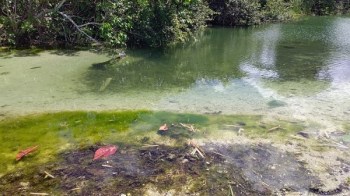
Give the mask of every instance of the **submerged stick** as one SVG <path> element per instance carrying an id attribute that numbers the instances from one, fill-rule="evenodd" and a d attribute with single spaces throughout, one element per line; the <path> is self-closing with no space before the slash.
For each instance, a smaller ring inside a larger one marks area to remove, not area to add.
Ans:
<path id="1" fill-rule="evenodd" d="M 280 127 L 282 126 L 279 125 L 278 126 L 271 128 L 267 131 L 271 132 L 279 129 L 284 129 Z"/>
<path id="2" fill-rule="evenodd" d="M 212 152 L 212 153 L 225 157 L 227 156 L 220 153 L 213 151 Z"/>
<path id="3" fill-rule="evenodd" d="M 230 127 L 241 128 L 241 126 L 237 125 L 233 125 L 225 124 L 224 126 Z"/>
<path id="4" fill-rule="evenodd" d="M 33 195 L 35 195 L 46 196 L 50 194 L 46 193 L 36 193 L 32 192 L 28 194 Z"/>
<path id="5" fill-rule="evenodd" d="M 105 164 L 103 165 L 102 166 L 102 167 L 113 168 L 113 166 Z"/>
<path id="6" fill-rule="evenodd" d="M 153 147 L 158 147 L 160 145 L 146 145 L 142 146 L 142 148 Z"/>
<path id="7" fill-rule="evenodd" d="M 195 148 L 195 149 L 200 156 L 204 159 L 205 157 L 198 148 Z"/>
<path id="8" fill-rule="evenodd" d="M 235 196 L 234 195 L 231 185 L 227 185 L 229 186 L 231 196 Z"/>
<path id="9" fill-rule="evenodd" d="M 349 147 L 342 144 L 334 141 L 333 140 L 329 140 L 332 141 L 330 142 L 336 145 L 341 148 L 348 149 Z"/>
<path id="10" fill-rule="evenodd" d="M 102 84 L 99 90 L 100 92 L 105 90 L 110 83 L 112 79 L 113 78 L 107 78 Z"/>
<path id="11" fill-rule="evenodd" d="M 49 177 L 54 179 L 55 177 L 51 174 L 46 171 L 43 172 L 46 174 L 44 178 L 45 178 Z"/>
<path id="12" fill-rule="evenodd" d="M 180 123 L 181 126 L 187 129 L 192 132 L 196 132 L 197 131 L 194 127 L 193 125 L 189 125 L 182 123 Z"/>

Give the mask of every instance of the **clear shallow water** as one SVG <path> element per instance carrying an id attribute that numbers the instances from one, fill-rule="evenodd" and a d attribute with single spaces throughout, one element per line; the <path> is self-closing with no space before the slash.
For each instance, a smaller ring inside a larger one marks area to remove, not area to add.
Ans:
<path id="1" fill-rule="evenodd" d="M 283 118 L 316 122 L 321 129 L 341 129 L 342 124 L 350 120 L 350 18 L 334 17 L 314 17 L 297 22 L 285 24 L 275 24 L 251 28 L 209 28 L 199 36 L 196 42 L 165 51 L 151 50 L 133 50 L 127 51 L 128 56 L 116 63 L 105 63 L 110 59 L 107 55 L 84 51 L 77 52 L 67 51 L 22 52 L 18 51 L 14 54 L 0 53 L 0 114 L 4 116 L 50 111 L 71 110 L 103 110 L 126 109 L 144 109 L 199 113 L 248 114 L 260 114 L 266 117 Z"/>

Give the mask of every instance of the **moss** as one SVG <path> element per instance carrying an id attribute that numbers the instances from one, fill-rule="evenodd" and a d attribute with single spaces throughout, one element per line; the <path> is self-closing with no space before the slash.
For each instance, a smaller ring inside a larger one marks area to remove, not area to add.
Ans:
<path id="1" fill-rule="evenodd" d="M 239 128 L 243 128 L 246 136 L 253 137 L 274 138 L 281 139 L 290 134 L 301 130 L 303 126 L 299 124 L 291 123 L 287 121 L 269 122 L 262 122 L 262 116 L 216 115 L 181 114 L 166 112 L 132 111 L 104 112 L 92 112 L 76 111 L 74 112 L 69 112 L 49 113 L 36 115 L 32 115 L 4 120 L 0 122 L 0 137 L 1 141 L 0 146 L 2 150 L 2 159 L 0 159 L 0 175 L 17 168 L 29 167 L 33 165 L 40 164 L 56 159 L 57 153 L 68 149 L 85 148 L 93 145 L 116 144 L 142 145 L 162 142 L 162 144 L 181 146 L 187 139 L 196 138 L 222 136 L 223 132 L 236 135 Z M 16 155 L 19 151 L 35 145 L 39 145 L 39 149 L 35 152 L 25 157 L 19 162 L 14 161 Z M 166 122 L 170 127 L 169 132 L 165 134 L 161 134 L 157 133 L 158 127 Z M 179 123 L 193 124 L 199 131 L 193 133 L 180 126 Z M 278 125 L 282 128 L 275 131 L 268 130 Z"/>
<path id="2" fill-rule="evenodd" d="M 33 164 L 45 162 L 55 157 L 56 153 L 64 149 L 74 146 L 78 146 L 82 147 L 93 144 L 114 141 L 118 141 L 118 137 L 120 137 L 139 116 L 148 112 L 142 111 L 125 111 L 123 112 L 65 112 L 34 115 L 5 120 L 0 122 L 0 134 L 1 142 L 0 146 L 2 150 L 2 159 L 0 159 L 0 173 L 14 168 L 14 166 L 18 167 L 26 167 Z M 35 145 L 39 145 L 39 149 L 34 156 L 29 156 L 25 157 L 26 161 L 14 162 L 14 158 L 19 151 Z"/>

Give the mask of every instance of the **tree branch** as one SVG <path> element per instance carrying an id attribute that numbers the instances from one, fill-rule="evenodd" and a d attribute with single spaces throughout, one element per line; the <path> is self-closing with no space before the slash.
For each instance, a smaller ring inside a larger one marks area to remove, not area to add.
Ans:
<path id="1" fill-rule="evenodd" d="M 92 37 L 82 30 L 80 29 L 79 25 L 77 25 L 73 19 L 69 16 L 62 12 L 58 11 L 58 13 L 71 22 L 75 27 L 78 31 L 87 37 L 91 40 L 96 43 L 101 44 L 101 43 Z"/>
<path id="2" fill-rule="evenodd" d="M 89 22 L 81 25 L 78 25 L 79 28 L 84 27 L 90 25 L 103 25 L 100 23 L 93 22 Z"/>
<path id="3" fill-rule="evenodd" d="M 46 9 L 41 12 L 37 15 L 35 16 L 38 18 L 42 16 L 47 13 L 52 12 L 58 11 L 63 5 L 66 1 L 67 0 L 63 0 L 57 4 L 53 9 Z"/>

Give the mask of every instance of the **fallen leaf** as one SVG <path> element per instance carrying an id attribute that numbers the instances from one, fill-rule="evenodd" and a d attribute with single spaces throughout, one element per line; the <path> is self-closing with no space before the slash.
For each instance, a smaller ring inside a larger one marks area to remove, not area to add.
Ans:
<path id="1" fill-rule="evenodd" d="M 25 156 L 31 153 L 36 150 L 37 150 L 38 146 L 33 146 L 31 147 L 30 147 L 26 149 L 19 152 L 16 156 L 16 161 L 18 161 L 24 157 Z"/>
<path id="2" fill-rule="evenodd" d="M 163 124 L 165 125 L 160 126 L 159 131 L 167 131 L 168 129 L 167 124 Z"/>
<path id="3" fill-rule="evenodd" d="M 100 148 L 95 152 L 93 160 L 99 159 L 105 157 L 107 157 L 111 155 L 115 154 L 118 148 L 117 146 L 113 145 L 108 145 L 110 146 L 105 146 Z"/>

